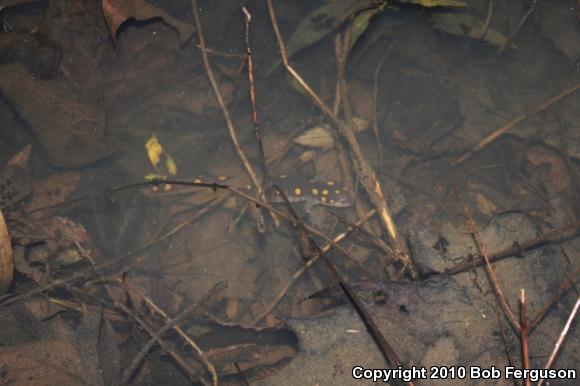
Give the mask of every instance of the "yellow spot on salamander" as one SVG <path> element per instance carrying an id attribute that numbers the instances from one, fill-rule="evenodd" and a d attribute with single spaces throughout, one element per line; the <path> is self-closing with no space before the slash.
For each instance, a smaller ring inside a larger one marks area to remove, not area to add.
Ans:
<path id="1" fill-rule="evenodd" d="M 325 196 L 321 196 L 320 199 L 321 202 L 324 203 L 328 200 L 327 199 Z"/>
<path id="2" fill-rule="evenodd" d="M 166 192 L 171 191 L 173 187 L 172 186 L 171 184 L 164 184 L 163 189 Z"/>
<path id="3" fill-rule="evenodd" d="M 327 189 L 323 189 L 321 193 L 322 195 L 323 196 L 327 196 L 329 192 Z"/>
<path id="4" fill-rule="evenodd" d="M 328 186 L 332 186 L 335 185 L 335 182 L 331 180 L 328 180 L 327 183 Z"/>
<path id="5" fill-rule="evenodd" d="M 336 203 L 335 202 L 335 200 L 334 199 L 330 199 L 329 203 L 332 204 Z"/>
<path id="6" fill-rule="evenodd" d="M 293 192 L 295 196 L 300 196 L 302 194 L 302 190 L 301 189 L 297 187 L 298 188 L 295 188 Z"/>
<path id="7" fill-rule="evenodd" d="M 316 188 L 312 188 L 312 191 L 311 191 L 313 195 L 318 195 L 320 193 L 318 189 Z"/>

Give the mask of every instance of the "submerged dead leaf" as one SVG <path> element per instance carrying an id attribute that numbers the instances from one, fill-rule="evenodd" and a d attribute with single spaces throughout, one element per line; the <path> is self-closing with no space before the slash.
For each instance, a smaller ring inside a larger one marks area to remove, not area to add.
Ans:
<path id="1" fill-rule="evenodd" d="M 84 368 L 70 339 L 60 339 L 42 340 L 11 346 L 4 346 L 0 353 L 0 361 L 3 365 L 3 379 L 9 379 L 11 384 L 38 386 L 47 384 L 74 385 L 91 384 L 85 377 L 86 368 Z"/>
<path id="2" fill-rule="evenodd" d="M 310 129 L 295 139 L 294 138 L 294 142 L 304 146 L 326 150 L 331 149 L 334 145 L 334 139 L 332 135 L 329 127 L 325 124 L 322 125 L 317 126 Z"/>
<path id="3" fill-rule="evenodd" d="M 1 12 L 4 8 L 8 8 L 13 6 L 17 6 L 24 5 L 30 3 L 36 2 L 38 0 L 0 0 L 0 10 Z"/>
<path id="4" fill-rule="evenodd" d="M 293 140 L 294 142 L 304 146 L 325 150 L 331 149 L 334 145 L 334 138 L 332 134 L 332 130 L 328 124 L 322 124 L 322 125 L 311 128 Z M 369 127 L 368 121 L 362 118 L 357 117 L 353 117 L 353 132 L 358 133 L 364 131 Z"/>
<path id="5" fill-rule="evenodd" d="M 12 249 L 8 230 L 1 209 L 0 211 L 0 294 L 5 293 L 10 288 L 13 278 L 13 271 L 14 267 Z"/>
<path id="6" fill-rule="evenodd" d="M 332 32 L 337 28 L 359 12 L 365 10 L 381 7 L 384 1 L 366 0 L 362 1 L 358 0 L 336 0 L 338 1 L 329 2 L 321 6 L 305 17 L 298 26 L 289 40 L 286 49 L 288 58 L 303 49 L 314 44 Z M 278 60 L 267 72 L 269 74 L 277 68 L 280 63 Z"/>
<path id="7" fill-rule="evenodd" d="M 509 43 L 509 47 L 514 48 L 518 47 L 514 44 L 509 42 L 509 39 L 501 33 L 491 28 L 486 28 L 486 24 L 482 21 L 468 14 L 462 13 L 438 13 L 430 17 L 433 23 L 435 28 L 447 33 L 458 36 L 471 38 L 477 40 L 483 40 L 498 47 L 502 48 Z"/>
<path id="8" fill-rule="evenodd" d="M 32 147 L 31 145 L 27 145 L 19 152 L 12 157 L 9 161 L 7 165 L 8 166 L 17 166 L 23 169 L 24 170 L 28 170 L 28 165 L 30 157 Z"/>
<path id="9" fill-rule="evenodd" d="M 350 34 L 349 51 L 352 49 L 360 37 L 368 28 L 370 24 L 371 19 L 378 13 L 383 11 L 386 6 L 386 2 L 379 3 L 377 7 L 360 12 L 352 21 L 349 28 L 351 33 Z"/>
<path id="10" fill-rule="evenodd" d="M 571 177 L 568 172 L 565 160 L 556 152 L 546 147 L 540 146 L 535 146 L 530 148 L 526 156 L 526 160 L 532 165 L 538 169 L 542 166 L 547 166 L 547 168 L 543 174 L 546 179 L 554 189 L 556 192 L 561 193 L 569 192 L 571 188 Z"/>
<path id="11" fill-rule="evenodd" d="M 467 4 L 461 1 L 457 0 L 401 0 L 401 2 L 406 3 L 416 4 L 425 7 L 467 7 Z"/>
<path id="12" fill-rule="evenodd" d="M 47 154 L 52 164 L 59 167 L 72 168 L 83 166 L 110 155 L 115 151 L 115 147 L 105 139 L 105 113 L 102 105 L 80 102 L 78 92 L 72 89 L 63 79 L 48 80 L 34 79 L 26 69 L 20 64 L 2 65 L 1 72 L 7 75 L 0 77 L 0 91 L 12 107 L 28 125 Z"/>
<path id="13" fill-rule="evenodd" d="M 538 24 L 542 34 L 552 42 L 568 59 L 570 63 L 576 63 L 580 58 L 580 31 L 578 27 L 578 18 L 576 20 L 569 4 L 557 2 L 551 2 L 545 4 L 541 3 L 539 12 L 537 12 L 539 20 Z M 576 5 L 577 15 L 580 15 L 580 2 Z"/>
<path id="14" fill-rule="evenodd" d="M 186 42 L 191 37 L 195 31 L 194 27 L 175 18 L 164 11 L 142 0 L 102 0 L 103 12 L 111 33 L 112 38 L 115 42 L 117 32 L 120 26 L 128 20 L 133 19 L 140 21 L 151 20 L 149 19 L 160 18 L 179 33 L 182 44 Z"/>
<path id="15" fill-rule="evenodd" d="M 36 210 L 40 208 L 44 208 L 61 204 L 70 199 L 77 188 L 81 178 L 81 173 L 73 171 L 65 172 L 52 174 L 40 181 L 35 180 L 32 184 L 32 192 L 30 202 L 24 207 L 27 212 Z M 72 209 L 73 207 L 63 206 L 59 208 L 60 214 L 67 209 Z M 44 211 L 43 215 L 47 215 Z"/>

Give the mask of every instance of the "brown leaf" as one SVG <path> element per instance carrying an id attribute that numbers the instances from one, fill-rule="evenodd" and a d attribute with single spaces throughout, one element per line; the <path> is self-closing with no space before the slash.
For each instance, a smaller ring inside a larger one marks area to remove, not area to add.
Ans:
<path id="1" fill-rule="evenodd" d="M 17 385 L 44 385 L 48 383 L 64 385 L 79 385 L 91 383 L 85 378 L 86 370 L 83 366 L 73 345 L 68 339 L 41 340 L 33 342 L 28 342 L 18 345 L 3 347 L 0 353 L 0 361 L 3 365 L 3 369 L 6 379 L 10 379 L 10 383 Z"/>
<path id="2" fill-rule="evenodd" d="M 4 293 L 9 289 L 13 279 L 13 259 L 11 243 L 7 227 L 2 213 L 0 209 L 0 294 Z"/>
<path id="3" fill-rule="evenodd" d="M 31 145 L 27 145 L 19 152 L 13 156 L 12 156 L 7 165 L 8 166 L 18 166 L 24 170 L 28 170 L 28 164 L 30 156 L 31 150 Z"/>
<path id="4" fill-rule="evenodd" d="M 111 35 L 114 41 L 116 40 L 116 34 L 120 26 L 128 20 L 133 19 L 141 21 L 157 18 L 161 18 L 166 23 L 175 29 L 179 33 L 182 44 L 186 42 L 191 37 L 195 31 L 194 27 L 175 18 L 164 11 L 142 0 L 102 0 L 103 12 L 110 30 Z"/>
<path id="5" fill-rule="evenodd" d="M 63 79 L 47 80 L 35 79 L 19 64 L 3 65 L 1 69 L 3 75 L 0 79 L 0 90 L 11 106 L 29 126 L 38 141 L 43 147 L 54 166 L 71 168 L 83 166 L 112 154 L 115 150 L 113 146 L 104 139 L 105 126 L 105 116 L 103 107 L 96 104 L 83 103 L 75 91 L 71 89 Z"/>
<path id="6" fill-rule="evenodd" d="M 0 11 L 4 9 L 4 8 L 8 8 L 13 6 L 17 6 L 24 5 L 33 2 L 37 0 L 0 0 Z"/>
<path id="7" fill-rule="evenodd" d="M 52 174 L 40 181 L 33 181 L 32 188 L 32 197 L 29 203 L 26 205 L 25 210 L 28 212 L 41 208 L 57 205 L 65 202 L 72 197 L 77 188 L 81 178 L 81 173 L 73 171 L 69 171 Z M 68 207 L 67 206 L 58 208 L 61 214 L 66 209 L 72 209 L 72 206 Z M 46 215 L 46 211 L 41 214 Z"/>

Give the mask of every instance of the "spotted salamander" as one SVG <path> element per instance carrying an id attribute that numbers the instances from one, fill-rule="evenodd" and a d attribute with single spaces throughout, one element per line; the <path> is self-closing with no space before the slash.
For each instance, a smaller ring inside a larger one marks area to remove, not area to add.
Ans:
<path id="1" fill-rule="evenodd" d="M 310 212 L 313 207 L 317 205 L 321 205 L 338 208 L 343 208 L 353 206 L 354 195 L 345 187 L 339 183 L 331 180 L 325 181 L 319 181 L 312 179 L 304 181 L 304 178 L 294 178 L 283 175 L 273 179 L 284 192 L 291 203 L 303 202 L 305 211 Z M 214 182 L 223 183 L 227 183 L 228 178 L 222 176 L 215 178 L 211 178 L 200 176 L 192 181 L 196 183 L 210 183 Z M 165 186 L 163 190 L 160 194 L 178 194 L 192 189 L 189 187 L 171 187 Z M 277 193 L 272 193 L 269 197 L 270 201 L 276 203 L 283 203 L 283 198 Z M 251 186 L 244 187 L 250 191 Z"/>
<path id="2" fill-rule="evenodd" d="M 284 175 L 277 178 L 275 181 L 285 193 L 290 202 L 304 202 L 304 207 L 306 212 L 310 212 L 312 208 L 317 205 L 322 205 L 339 208 L 349 207 L 353 205 L 353 194 L 344 186 L 332 180 L 322 181 L 318 181 L 311 179 L 305 182 L 290 178 Z M 278 192 L 269 198 L 273 202 L 282 202 L 283 198 L 278 196 Z"/>

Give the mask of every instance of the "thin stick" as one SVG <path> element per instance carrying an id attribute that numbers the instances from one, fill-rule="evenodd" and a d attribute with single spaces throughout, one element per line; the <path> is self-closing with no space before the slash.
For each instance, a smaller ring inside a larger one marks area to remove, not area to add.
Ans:
<path id="1" fill-rule="evenodd" d="M 534 239 L 526 241 L 497 252 L 489 254 L 488 258 L 490 262 L 496 262 L 511 256 L 517 255 L 547 243 L 553 242 L 553 239 L 566 233 L 577 229 L 580 227 L 580 223 L 575 223 L 554 230 L 547 233 Z M 481 255 L 475 257 L 475 260 L 466 261 L 445 269 L 444 274 L 456 274 L 476 267 L 482 264 L 485 264 L 485 261 Z"/>
<path id="2" fill-rule="evenodd" d="M 162 339 L 158 338 L 156 340 L 160 347 L 171 355 L 178 364 L 188 375 L 191 380 L 195 379 L 194 378 L 195 372 L 183 358 L 169 345 Z M 115 306 L 122 311 L 128 316 L 132 318 L 137 324 L 151 336 L 155 336 L 155 331 L 139 316 L 132 313 L 126 306 L 119 302 L 115 302 Z M 207 381 L 201 377 L 198 377 L 199 381 L 206 385 L 210 385 Z"/>
<path id="3" fill-rule="evenodd" d="M 210 362 L 205 353 L 193 339 L 187 334 L 178 326 L 174 326 L 173 328 L 185 341 L 191 347 L 199 361 L 203 364 L 211 375 L 212 379 L 212 384 L 215 386 L 218 380 L 218 376 L 214 365 Z M 149 297 L 142 293 L 136 288 L 132 288 L 131 290 L 136 293 L 144 300 L 145 304 L 151 308 L 155 312 L 162 316 L 165 320 L 169 320 L 169 317 L 165 311 L 155 304 Z M 123 284 L 127 285 L 126 283 Z"/>
<path id="4" fill-rule="evenodd" d="M 308 269 L 313 265 L 326 253 L 332 249 L 332 244 L 326 243 L 321 249 L 322 253 L 317 254 L 313 257 L 305 262 L 305 264 L 297 270 L 282 288 L 278 294 L 266 308 L 254 321 L 252 325 L 256 326 L 267 317 L 282 300 L 289 290 Z M 345 239 L 354 228 L 353 228 L 336 236 L 333 241 L 337 243 Z M 369 211 L 365 217 L 359 220 L 356 224 L 359 225 L 366 221 L 374 215 L 377 211 L 373 210 Z"/>
<path id="5" fill-rule="evenodd" d="M 233 144 L 244 167 L 259 195 L 261 198 L 263 195 L 263 190 L 259 181 L 247 157 L 242 149 L 237 136 L 237 132 L 228 109 L 222 96 L 212 70 L 207 56 L 205 39 L 198 11 L 197 0 L 192 0 L 192 7 L 196 26 L 198 33 L 199 42 L 202 48 L 201 52 L 203 61 L 210 84 L 211 84 L 225 119 L 229 134 Z"/>
<path id="6" fill-rule="evenodd" d="M 503 51 L 504 51 L 507 46 L 511 45 L 511 44 L 529 17 L 535 10 L 535 4 L 536 6 L 535 0 L 533 3 L 524 15 L 523 15 L 515 29 L 510 35 L 508 39 L 503 43 L 499 50 L 500 55 Z"/>
<path id="7" fill-rule="evenodd" d="M 566 89 L 559 94 L 551 98 L 532 110 L 527 114 L 522 114 L 511 120 L 507 124 L 491 133 L 483 139 L 470 150 L 459 158 L 452 162 L 453 166 L 463 162 L 509 131 L 522 122 L 532 116 L 544 110 L 564 98 L 572 94 L 580 88 L 580 83 L 576 83 L 576 84 Z"/>
<path id="8" fill-rule="evenodd" d="M 412 261 L 408 250 L 404 242 L 398 233 L 394 222 L 387 206 L 381 186 L 376 177 L 376 174 L 364 156 L 357 139 L 351 129 L 345 123 L 338 119 L 332 111 L 303 79 L 289 63 L 286 52 L 285 45 L 278 27 L 273 5 L 271 0 L 267 0 L 268 8 L 272 25 L 278 42 L 281 58 L 284 66 L 290 75 L 299 83 L 325 115 L 329 118 L 349 146 L 360 182 L 365 189 L 374 205 L 396 254 L 396 259 L 400 261 L 413 278 L 419 277 L 417 271 Z"/>
<path id="9" fill-rule="evenodd" d="M 550 300 L 544 306 L 537 314 L 536 316 L 530 324 L 530 330 L 536 327 L 551 308 L 552 306 L 556 304 L 561 297 L 573 286 L 576 279 L 580 273 L 580 267 L 575 272 L 563 281 L 559 288 Z"/>
<path id="10" fill-rule="evenodd" d="M 502 340 L 508 363 L 513 366 L 514 362 L 511 355 L 509 346 L 508 341 L 507 333 L 504 327 L 503 319 L 503 315 L 500 311 L 498 306 L 498 302 L 497 300 L 493 302 L 494 308 L 494 313 L 496 317 L 501 334 Z"/>
<path id="11" fill-rule="evenodd" d="M 520 332 L 521 328 L 518 321 L 510 307 L 505 297 L 489 258 L 478 227 L 473 218 L 470 208 L 466 205 L 464 200 L 458 189 L 455 189 L 455 192 L 458 197 L 464 201 L 463 209 L 468 221 L 468 227 L 470 228 L 471 234 L 479 254 L 483 257 L 488 275 L 496 296 L 501 306 L 503 311 L 513 328 Z"/>
<path id="12" fill-rule="evenodd" d="M 197 302 L 190 305 L 176 317 L 167 321 L 163 327 L 153 334 L 149 340 L 134 358 L 129 366 L 125 370 L 121 379 L 123 383 L 129 383 L 134 373 L 150 350 L 161 338 L 167 331 L 175 327 L 196 308 L 200 305 L 204 303 L 217 292 L 221 291 L 227 287 L 226 282 L 219 282 Z M 212 375 L 212 385 L 217 386 L 218 384 L 218 378 L 212 365 L 213 370 Z"/>
<path id="13" fill-rule="evenodd" d="M 522 360 L 523 366 L 525 370 L 530 370 L 529 345 L 529 327 L 526 318 L 526 305 L 525 290 L 520 288 L 520 335 L 522 355 Z M 525 381 L 526 386 L 531 386 L 531 382 L 528 376 Z"/>
<path id="14" fill-rule="evenodd" d="M 379 91 L 379 75 L 383 65 L 386 59 L 392 50 L 393 45 L 392 43 L 383 55 L 382 55 L 376 68 L 374 74 L 373 98 L 372 101 L 372 128 L 376 143 L 377 147 L 379 169 L 382 169 L 382 144 L 380 138 L 377 115 L 378 89 Z"/>
<path id="15" fill-rule="evenodd" d="M 271 183 L 271 177 L 267 165 L 263 143 L 261 130 L 258 121 L 258 112 L 257 108 L 255 87 L 253 66 L 251 45 L 250 42 L 250 31 L 251 15 L 245 6 L 242 6 L 242 12 L 244 17 L 245 27 L 245 42 L 248 73 L 249 91 L 252 115 L 252 120 L 254 128 L 258 149 L 259 158 L 263 176 L 264 185 L 269 186 Z M 276 226 L 279 226 L 280 221 L 274 213 L 270 213 Z M 267 198 L 265 194 L 265 189 L 262 189 L 262 193 L 260 197 L 263 201 L 268 202 Z M 263 223 L 258 225 L 258 230 L 262 233 L 265 231 Z M 260 218 L 263 222 L 263 218 L 260 213 Z"/>
<path id="16" fill-rule="evenodd" d="M 483 39 L 487 33 L 490 25 L 493 13 L 493 0 L 489 0 L 487 17 L 479 39 Z"/>
<path id="17" fill-rule="evenodd" d="M 174 349 L 163 340 L 159 339 L 158 342 L 161 347 L 171 356 L 184 372 L 186 373 L 190 380 L 194 381 L 196 377 L 196 372 Z M 155 333 L 144 320 L 140 316 L 136 315 L 121 302 L 118 302 L 112 299 L 114 301 L 113 306 L 121 311 L 121 312 L 134 321 L 151 336 Z M 82 299 L 88 297 L 102 305 L 106 306 L 110 306 L 110 304 L 104 300 L 96 296 L 87 293 L 87 292 L 74 287 L 67 287 L 67 290 L 78 296 Z M 122 285 L 123 284 L 120 279 L 113 280 L 115 281 L 108 280 L 105 282 Z M 198 376 L 198 380 L 205 386 L 209 386 L 209 383 L 204 379 Z M 91 284 L 96 284 L 94 283 L 87 283 L 86 287 Z"/>
<path id="18" fill-rule="evenodd" d="M 576 302 L 574 307 L 568 318 L 566 323 L 562 331 L 546 364 L 545 367 L 546 370 L 552 366 L 555 359 L 561 348 L 565 338 L 566 337 L 573 322 L 580 306 L 580 296 Z M 544 379 L 541 379 L 538 385 L 540 386 L 544 383 Z"/>

